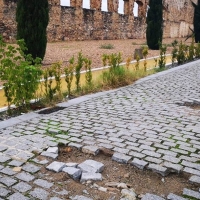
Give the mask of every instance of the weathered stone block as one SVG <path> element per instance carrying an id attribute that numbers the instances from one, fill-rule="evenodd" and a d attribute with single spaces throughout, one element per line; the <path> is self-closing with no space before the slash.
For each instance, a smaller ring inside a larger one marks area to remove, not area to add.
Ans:
<path id="1" fill-rule="evenodd" d="M 65 169 L 64 167 L 62 171 L 65 172 L 71 177 L 75 180 L 77 180 L 81 177 L 82 171 L 79 169 L 72 167 L 65 167 Z"/>

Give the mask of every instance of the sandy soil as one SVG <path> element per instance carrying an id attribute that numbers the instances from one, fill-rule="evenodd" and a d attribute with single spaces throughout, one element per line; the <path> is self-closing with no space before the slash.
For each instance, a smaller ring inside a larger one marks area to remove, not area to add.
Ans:
<path id="1" fill-rule="evenodd" d="M 125 63 L 128 57 L 129 57 L 133 59 L 134 51 L 136 48 L 140 48 L 141 46 L 146 45 L 146 40 L 144 39 L 130 39 L 128 40 L 109 40 L 87 41 L 68 41 L 64 42 L 48 43 L 46 51 L 46 55 L 44 59 L 43 63 L 46 67 L 54 62 L 61 61 L 65 64 L 67 64 L 68 60 L 73 56 L 77 56 L 78 52 L 82 51 L 83 55 L 87 56 L 88 57 L 92 60 L 92 67 L 94 68 L 103 66 L 101 58 L 103 54 L 119 53 L 120 51 L 122 54 L 123 60 Z M 157 56 L 159 55 L 159 51 L 157 50 L 149 50 L 149 52 L 148 57 Z M 101 45 L 105 45 L 103 44 L 109 44 L 113 45 L 114 49 L 101 49 Z M 163 42 L 165 44 L 170 44 L 176 39 L 172 38 L 174 39 L 168 38 L 170 39 L 164 39 Z M 167 49 L 167 53 L 171 53 L 172 49 L 172 47 L 168 47 Z M 183 38 L 179 38 L 175 40 L 181 41 L 179 40 L 185 41 L 185 39 Z"/>

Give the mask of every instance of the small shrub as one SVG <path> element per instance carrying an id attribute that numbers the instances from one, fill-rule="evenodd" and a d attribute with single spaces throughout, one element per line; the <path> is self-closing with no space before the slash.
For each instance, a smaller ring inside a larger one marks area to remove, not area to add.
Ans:
<path id="1" fill-rule="evenodd" d="M 8 105 L 8 113 L 11 113 L 10 107 L 12 103 L 20 107 L 18 108 L 24 111 L 28 109 L 31 99 L 33 99 L 37 89 L 39 85 L 39 80 L 42 74 L 41 69 L 41 59 L 38 58 L 34 59 L 30 54 L 26 55 L 24 53 L 27 49 L 25 45 L 24 40 L 18 40 L 17 42 L 18 46 L 16 47 L 7 44 L 3 42 L 2 36 L 0 36 L 0 78 L 3 82 L 4 90 Z"/>
<path id="2" fill-rule="evenodd" d="M 126 61 L 126 67 L 128 70 L 131 62 L 131 57 L 128 57 Z"/>
<path id="3" fill-rule="evenodd" d="M 135 69 L 138 70 L 139 70 L 139 65 L 140 57 L 137 53 L 136 55 L 136 60 Z"/>
<path id="4" fill-rule="evenodd" d="M 85 65 L 86 71 L 85 75 L 86 83 L 87 87 L 91 88 L 92 86 L 92 76 L 91 67 L 92 61 L 90 59 L 86 58 L 85 59 Z"/>
<path id="5" fill-rule="evenodd" d="M 194 60 L 195 54 L 195 48 L 194 41 L 194 37 L 192 37 L 192 41 L 189 47 L 188 60 L 189 61 L 190 61 Z"/>
<path id="6" fill-rule="evenodd" d="M 182 43 L 182 40 L 179 44 L 178 49 L 177 59 L 178 65 L 185 63 L 187 59 L 186 58 L 186 53 L 185 52 L 187 48 L 185 44 Z"/>
<path id="7" fill-rule="evenodd" d="M 114 45 L 113 45 L 109 43 L 110 44 L 103 44 L 99 47 L 102 49 L 114 49 Z"/>
<path id="8" fill-rule="evenodd" d="M 147 60 L 148 51 L 148 49 L 149 51 L 148 46 L 143 46 L 142 49 L 142 53 L 145 60 L 144 61 L 144 71 L 147 71 L 147 63 L 146 58 Z"/>
<path id="9" fill-rule="evenodd" d="M 177 49 L 178 41 L 176 40 L 175 39 L 172 43 L 172 48 L 173 46 L 172 53 L 172 65 L 173 67 L 177 59 L 178 47 Z"/>
<path id="10" fill-rule="evenodd" d="M 166 56 L 167 46 L 166 45 L 162 45 L 161 42 L 159 46 L 160 52 L 160 57 L 158 61 L 159 67 L 160 69 L 164 69 L 166 64 Z"/>
<path id="11" fill-rule="evenodd" d="M 196 58 L 200 58 L 200 43 L 197 43 L 196 47 L 195 45 L 195 56 Z"/>
<path id="12" fill-rule="evenodd" d="M 44 80 L 45 94 L 46 100 L 48 104 L 48 102 L 52 103 L 54 98 L 54 96 L 56 93 L 57 87 L 55 86 L 53 86 L 54 69 L 54 68 L 51 64 L 51 66 L 44 70 L 43 75 Z"/>
<path id="13" fill-rule="evenodd" d="M 75 62 L 74 55 L 69 61 L 69 66 L 68 66 L 64 69 L 65 75 L 65 80 L 67 84 L 68 95 L 70 98 L 71 94 L 71 87 L 74 75 L 75 66 Z"/>
<path id="14" fill-rule="evenodd" d="M 80 74 L 81 70 L 83 67 L 85 59 L 84 58 L 81 51 L 80 53 L 79 51 L 78 56 L 78 58 L 77 63 L 75 67 L 75 71 L 76 83 L 76 89 L 78 93 L 81 89 L 80 82 Z"/>

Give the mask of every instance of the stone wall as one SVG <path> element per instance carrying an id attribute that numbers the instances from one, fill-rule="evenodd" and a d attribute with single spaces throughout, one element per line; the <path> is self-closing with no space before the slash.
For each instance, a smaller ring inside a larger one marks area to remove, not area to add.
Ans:
<path id="1" fill-rule="evenodd" d="M 90 9 L 83 9 L 82 6 L 83 0 L 70 0 L 70 7 L 60 6 L 60 0 L 49 0 L 50 16 L 50 21 L 47 29 L 48 35 L 48 41 L 73 40 L 88 40 L 117 39 L 140 38 L 145 38 L 145 33 L 146 27 L 145 20 L 148 0 L 124 0 L 124 14 L 118 14 L 118 0 L 107 0 L 108 12 L 101 11 L 101 0 L 90 0 Z M 186 37 L 189 33 L 189 27 L 192 28 L 193 14 L 193 9 L 190 0 L 165 0 L 164 7 L 164 37 Z M 16 35 L 16 21 L 15 23 L 16 0 L 0 0 L 0 34 L 2 34 L 7 41 L 15 39 Z M 134 17 L 133 13 L 134 3 L 135 1 L 138 5 L 138 17 Z"/>

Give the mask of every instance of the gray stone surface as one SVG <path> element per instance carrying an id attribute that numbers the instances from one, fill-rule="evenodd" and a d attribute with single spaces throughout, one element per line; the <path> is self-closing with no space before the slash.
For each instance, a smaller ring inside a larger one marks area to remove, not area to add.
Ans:
<path id="1" fill-rule="evenodd" d="M 128 162 L 131 158 L 131 156 L 128 156 L 124 154 L 115 152 L 112 157 L 112 160 L 122 163 L 128 163 Z"/>
<path id="2" fill-rule="evenodd" d="M 85 146 L 82 148 L 82 152 L 94 155 L 97 155 L 99 152 L 99 148 L 96 146 Z"/>
<path id="3" fill-rule="evenodd" d="M 31 173 L 35 173 L 39 171 L 40 169 L 41 168 L 35 165 L 31 164 L 29 164 L 29 163 L 25 165 L 21 168 L 25 171 Z"/>
<path id="4" fill-rule="evenodd" d="M 78 169 L 79 167 L 82 171 L 86 172 L 84 171 L 88 171 L 81 167 L 82 166 L 86 166 L 86 165 L 91 167 L 95 170 L 91 170 L 97 173 L 100 172 L 102 172 L 104 168 L 104 164 L 100 162 L 93 160 L 87 160 L 78 165 Z"/>
<path id="5" fill-rule="evenodd" d="M 166 176 L 169 172 L 170 171 L 166 168 L 159 165 L 153 164 L 149 164 L 148 167 L 148 169 L 150 169 L 155 172 L 161 174 L 162 176 Z"/>
<path id="6" fill-rule="evenodd" d="M 200 192 L 198 192 L 185 188 L 183 190 L 183 195 L 187 195 L 185 196 L 195 198 L 197 199 L 200 199 Z"/>
<path id="7" fill-rule="evenodd" d="M 136 158 L 135 157 L 131 163 L 133 165 L 137 167 L 138 168 L 143 170 L 148 164 L 149 163 L 142 160 Z"/>
<path id="8" fill-rule="evenodd" d="M 61 170 L 64 172 L 65 172 L 71 177 L 75 180 L 78 180 L 80 178 L 82 173 L 81 169 L 79 169 L 72 167 L 66 167 Z"/>
<path id="9" fill-rule="evenodd" d="M 54 153 L 54 154 L 58 154 L 58 147 L 49 147 L 47 150 L 47 152 Z"/>
<path id="10" fill-rule="evenodd" d="M 17 184 L 17 180 L 14 179 L 10 177 L 3 177 L 1 178 L 0 179 L 0 183 L 1 183 L 9 187 L 15 184 L 16 182 Z"/>
<path id="11" fill-rule="evenodd" d="M 53 153 L 45 151 L 44 151 L 40 154 L 43 156 L 50 157 L 48 158 L 56 159 L 58 156 L 58 154 Z"/>
<path id="12" fill-rule="evenodd" d="M 26 197 L 20 193 L 16 193 L 12 194 L 12 195 L 8 197 L 8 200 L 27 200 L 31 198 Z"/>
<path id="13" fill-rule="evenodd" d="M 30 192 L 30 195 L 35 198 L 42 200 L 47 200 L 48 198 L 49 193 L 46 191 L 40 188 L 35 188 L 34 190 Z"/>
<path id="14" fill-rule="evenodd" d="M 0 197 L 6 197 L 11 191 L 1 186 L 0 187 Z"/>
<path id="15" fill-rule="evenodd" d="M 13 186 L 12 188 L 13 188 L 18 191 L 23 193 L 28 191 L 31 190 L 32 186 L 31 186 L 28 184 L 24 182 L 19 182 L 19 183 Z"/>
<path id="16" fill-rule="evenodd" d="M 22 172 L 18 174 L 17 173 L 16 177 L 21 180 L 27 182 L 29 182 L 35 179 L 36 178 L 32 175 L 26 172 Z"/>
<path id="17" fill-rule="evenodd" d="M 83 172 L 81 176 L 81 178 L 80 182 L 89 181 L 87 180 L 97 181 L 101 181 L 102 179 L 102 175 L 99 173 L 88 173 L 90 172 L 87 173 Z"/>
<path id="18" fill-rule="evenodd" d="M 191 176 L 189 180 L 190 182 L 196 184 L 200 184 L 200 176 L 194 176 L 196 175 L 192 176 Z"/>
<path id="19" fill-rule="evenodd" d="M 165 200 L 165 199 L 156 195 L 155 195 L 148 193 L 144 195 L 141 200 Z"/>
<path id="20" fill-rule="evenodd" d="M 45 180 L 40 179 L 36 179 L 33 183 L 37 185 L 42 187 L 43 188 L 49 189 L 50 188 L 53 186 L 53 183 L 49 182 Z"/>
<path id="21" fill-rule="evenodd" d="M 81 195 L 77 195 L 73 197 L 70 197 L 71 200 L 94 200 L 92 199 Z"/>
<path id="22" fill-rule="evenodd" d="M 51 163 L 51 164 L 46 167 L 48 170 L 51 170 L 55 172 L 61 172 L 62 170 L 66 165 L 65 163 L 61 162 L 54 161 L 54 162 Z"/>
<path id="23" fill-rule="evenodd" d="M 172 193 L 171 193 L 167 196 L 167 200 L 187 200 L 184 198 L 179 196 Z"/>

